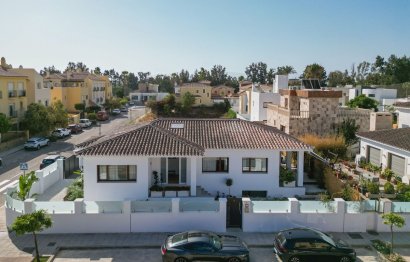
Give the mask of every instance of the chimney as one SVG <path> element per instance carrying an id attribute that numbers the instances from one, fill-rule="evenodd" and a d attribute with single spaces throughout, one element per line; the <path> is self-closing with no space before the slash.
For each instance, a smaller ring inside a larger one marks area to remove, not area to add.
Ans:
<path id="1" fill-rule="evenodd" d="M 6 67 L 7 63 L 6 65 L 6 59 L 3 57 L 1 57 L 1 67 L 4 67 L 2 68 Z"/>

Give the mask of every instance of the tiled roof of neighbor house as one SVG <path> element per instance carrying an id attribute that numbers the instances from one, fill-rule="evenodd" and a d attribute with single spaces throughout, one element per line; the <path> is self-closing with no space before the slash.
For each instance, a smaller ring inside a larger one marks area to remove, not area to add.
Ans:
<path id="1" fill-rule="evenodd" d="M 0 76 L 11 77 L 28 77 L 26 76 L 15 72 L 7 71 L 9 70 L 4 70 L 4 69 L 0 67 Z"/>
<path id="2" fill-rule="evenodd" d="M 133 129 L 113 137 L 109 137 L 93 142 L 77 153 L 81 155 L 177 155 L 181 156 L 185 155 L 203 155 L 205 149 L 266 149 L 289 150 L 310 150 L 311 148 L 302 142 L 284 133 L 273 127 L 258 123 L 234 119 L 157 119 L 148 124 Z"/>
<path id="3" fill-rule="evenodd" d="M 394 106 L 399 107 L 410 108 L 410 102 L 396 102 L 394 105 Z"/>
<path id="4" fill-rule="evenodd" d="M 408 151 L 410 151 L 410 128 L 400 128 L 398 129 L 392 129 L 375 131 L 367 132 L 362 132 L 358 133 L 359 138 L 360 137 L 365 138 L 384 144 L 402 149 Z"/>

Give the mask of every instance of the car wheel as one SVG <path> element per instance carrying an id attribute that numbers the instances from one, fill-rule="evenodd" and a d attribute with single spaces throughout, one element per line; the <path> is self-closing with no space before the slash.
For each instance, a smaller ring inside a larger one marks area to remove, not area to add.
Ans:
<path id="1" fill-rule="evenodd" d="M 242 261 L 238 258 L 234 257 L 230 258 L 229 257 L 228 262 L 238 262 Z"/>
<path id="2" fill-rule="evenodd" d="M 349 262 L 352 260 L 348 257 L 344 256 L 342 257 L 341 257 L 339 261 L 342 262 Z"/>
<path id="3" fill-rule="evenodd" d="M 298 257 L 294 256 L 294 257 L 289 258 L 288 262 L 301 262 L 301 259 Z"/>
<path id="4" fill-rule="evenodd" d="M 182 257 L 178 257 L 180 258 L 176 258 L 175 261 L 176 262 L 188 262 L 188 260 Z"/>

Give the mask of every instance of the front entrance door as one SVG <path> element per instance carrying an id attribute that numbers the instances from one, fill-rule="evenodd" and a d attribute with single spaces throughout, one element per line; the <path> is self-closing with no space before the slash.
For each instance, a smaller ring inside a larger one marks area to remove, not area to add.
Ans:
<path id="1" fill-rule="evenodd" d="M 168 158 L 168 183 L 171 184 L 179 184 L 179 158 Z"/>
<path id="2" fill-rule="evenodd" d="M 242 226 L 242 199 L 240 198 L 231 197 L 227 199 L 227 227 L 237 227 L 241 228 Z"/>

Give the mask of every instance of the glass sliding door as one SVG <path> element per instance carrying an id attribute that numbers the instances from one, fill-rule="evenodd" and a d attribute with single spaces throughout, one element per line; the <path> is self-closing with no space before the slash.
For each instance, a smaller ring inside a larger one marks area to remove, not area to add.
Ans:
<path id="1" fill-rule="evenodd" d="M 161 179 L 163 183 L 172 184 L 186 184 L 187 180 L 187 159 L 185 158 L 161 158 Z"/>
<path id="2" fill-rule="evenodd" d="M 168 158 L 168 184 L 179 184 L 180 167 L 179 162 L 179 158 Z"/>

